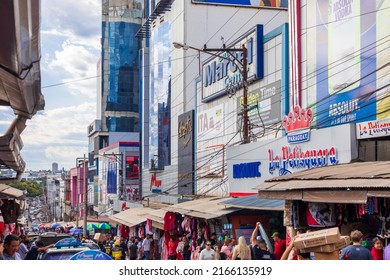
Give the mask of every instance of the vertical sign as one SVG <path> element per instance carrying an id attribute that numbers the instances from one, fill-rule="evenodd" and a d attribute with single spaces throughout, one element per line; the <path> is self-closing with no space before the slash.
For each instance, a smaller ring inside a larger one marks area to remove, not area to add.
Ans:
<path id="1" fill-rule="evenodd" d="M 189 112 L 182 114 L 178 117 L 178 194 L 194 194 L 194 135 L 193 126 L 194 114 L 194 110 L 189 111 Z"/>

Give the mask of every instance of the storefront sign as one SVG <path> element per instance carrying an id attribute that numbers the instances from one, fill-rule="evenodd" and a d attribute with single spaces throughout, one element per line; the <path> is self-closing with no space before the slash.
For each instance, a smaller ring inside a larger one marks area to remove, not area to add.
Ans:
<path id="1" fill-rule="evenodd" d="M 197 113 L 197 140 L 200 141 L 212 139 L 216 137 L 224 136 L 224 109 L 223 111 L 224 105 L 222 104 L 207 110 Z"/>
<path id="2" fill-rule="evenodd" d="M 291 149 L 289 146 L 282 146 L 282 155 L 274 155 L 274 151 L 271 149 L 268 150 L 269 158 L 269 173 L 272 174 L 277 170 L 279 171 L 279 176 L 291 173 L 290 169 L 308 169 L 317 167 L 321 167 L 329 165 L 334 165 L 338 163 L 335 147 L 320 149 L 302 150 L 298 145 Z"/>
<path id="3" fill-rule="evenodd" d="M 294 144 L 304 142 L 310 140 L 310 127 L 313 116 L 312 110 L 309 108 L 308 110 L 302 109 L 298 105 L 294 107 L 294 110 L 289 112 L 288 116 L 284 116 L 282 120 L 282 125 L 288 135 L 287 136 L 288 143 Z"/>
<path id="4" fill-rule="evenodd" d="M 356 128 L 357 134 L 357 139 L 364 139 L 369 138 L 382 137 L 389 136 L 390 134 L 390 119 L 386 119 L 386 120 L 373 121 L 363 122 L 356 125 L 357 129 Z"/>
<path id="5" fill-rule="evenodd" d="M 255 126 L 266 126 L 274 124 L 280 122 L 281 118 L 281 80 L 278 80 L 248 94 L 247 101 L 249 122 Z M 237 106 L 238 104 L 238 112 L 242 112 L 244 108 L 243 96 L 238 98 Z M 240 130 L 241 129 L 242 121 L 238 120 L 237 124 Z"/>
<path id="6" fill-rule="evenodd" d="M 261 162 L 252 162 L 248 163 L 244 163 L 238 164 L 233 165 L 233 178 L 235 179 L 246 178 L 250 178 L 261 177 L 261 173 L 259 171 L 259 167 L 261 164 Z"/>
<path id="7" fill-rule="evenodd" d="M 217 56 L 211 58 L 204 62 L 202 66 L 202 77 L 203 81 L 202 92 L 202 102 L 208 102 L 220 97 L 228 93 L 230 88 L 235 90 L 235 91 L 241 88 L 243 83 L 242 78 L 242 65 L 243 57 L 242 46 L 244 45 L 247 50 L 247 81 L 250 81 L 263 78 L 264 72 L 264 63 L 263 54 L 264 50 L 263 41 L 263 25 L 258 25 L 245 34 L 231 45 L 227 48 L 234 49 L 239 49 L 239 51 L 231 52 L 226 52 L 216 53 Z"/>
<path id="8" fill-rule="evenodd" d="M 157 173 L 152 173 L 150 184 L 150 191 L 153 193 L 159 193 L 161 192 L 162 182 L 162 181 L 157 179 Z"/>
<path id="9" fill-rule="evenodd" d="M 286 0 L 271 0 L 267 1 L 251 0 L 192 0 L 193 3 L 198 4 L 203 4 L 220 5 L 241 6 L 251 7 L 264 8 L 270 8 L 287 9 L 288 5 L 288 1 Z"/>
<path id="10" fill-rule="evenodd" d="M 347 124 L 318 130 L 311 130 L 311 140 L 298 144 L 289 144 L 286 137 L 264 140 L 234 147 L 229 147 L 226 149 L 227 165 L 227 169 L 229 181 L 229 192 L 231 196 L 239 196 L 257 193 L 255 188 L 266 180 L 279 176 L 313 168 L 349 163 L 358 157 L 355 125 L 351 124 Z M 254 176 L 255 171 L 258 167 L 258 173 L 262 176 Z M 262 163 L 258 165 L 254 163 Z"/>
<path id="11" fill-rule="evenodd" d="M 193 194 L 194 192 L 194 139 L 193 121 L 194 117 L 194 110 L 192 110 L 183 114 L 179 115 L 178 120 L 178 184 L 178 194 Z"/>

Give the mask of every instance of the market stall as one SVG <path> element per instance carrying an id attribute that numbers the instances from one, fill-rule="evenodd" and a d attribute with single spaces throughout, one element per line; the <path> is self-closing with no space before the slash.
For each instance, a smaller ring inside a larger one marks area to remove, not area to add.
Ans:
<path id="1" fill-rule="evenodd" d="M 0 184 L 0 240 L 3 240 L 6 235 L 11 234 L 21 235 L 23 229 L 21 224 L 18 220 L 21 216 L 23 212 L 25 203 L 24 202 L 24 195 L 23 191 L 17 189 L 4 184 Z"/>
<path id="2" fill-rule="evenodd" d="M 390 179 L 390 162 L 360 162 L 354 163 L 311 169 L 267 180 L 257 187 L 260 198 L 275 199 L 285 199 L 284 225 L 289 229 L 290 235 L 295 235 L 297 231 L 314 231 L 320 229 L 336 227 L 340 230 L 340 236 L 347 236 L 354 230 L 360 230 L 364 235 L 364 245 L 370 249 L 372 245 L 372 239 L 377 236 L 384 240 L 386 247 L 390 238 Z"/>

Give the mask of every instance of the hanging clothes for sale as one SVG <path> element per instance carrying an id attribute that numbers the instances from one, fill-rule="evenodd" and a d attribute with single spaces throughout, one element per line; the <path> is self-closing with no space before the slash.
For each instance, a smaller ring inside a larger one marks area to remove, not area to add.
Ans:
<path id="1" fill-rule="evenodd" d="M 335 226 L 337 221 L 335 204 L 325 203 L 313 203 L 309 202 L 307 206 L 306 213 L 306 217 L 308 226 L 313 227 L 326 227 Z"/>
<path id="2" fill-rule="evenodd" d="M 166 212 L 164 216 L 164 230 L 167 231 L 172 231 L 174 230 L 174 226 L 176 217 L 176 214 L 172 212 Z"/>
<path id="3" fill-rule="evenodd" d="M 120 232 L 121 237 L 126 239 L 129 238 L 130 229 L 129 227 L 125 225 L 121 225 L 119 230 Z"/>
<path id="4" fill-rule="evenodd" d="M 0 211 L 0 236 L 2 235 L 5 229 L 5 225 L 1 210 Z"/>
<path id="5" fill-rule="evenodd" d="M 6 202 L 3 201 L 3 203 L 0 209 L 2 213 L 4 221 L 5 225 L 6 224 L 16 223 L 18 218 L 20 214 L 20 205 L 13 200 L 13 199 L 11 200 L 6 200 Z"/>

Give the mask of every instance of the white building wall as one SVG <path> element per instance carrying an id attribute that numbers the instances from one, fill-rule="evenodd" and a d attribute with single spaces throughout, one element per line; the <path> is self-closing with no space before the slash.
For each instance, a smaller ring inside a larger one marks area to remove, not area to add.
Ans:
<path id="1" fill-rule="evenodd" d="M 187 2 L 188 11 L 185 15 L 185 31 L 182 41 L 178 40 L 180 44 L 184 42 L 191 46 L 202 49 L 204 44 L 209 48 L 222 48 L 224 42 L 228 48 L 230 44 L 257 24 L 263 24 L 265 35 L 288 21 L 287 11 L 264 9 L 251 9 L 214 6 L 192 5 Z M 202 83 L 198 83 L 198 92 L 195 99 L 193 94 L 194 90 L 194 79 L 199 73 L 199 59 L 186 58 L 182 69 L 173 67 L 173 73 L 176 69 L 178 74 L 184 71 L 181 85 L 184 96 L 188 97 L 184 106 L 177 105 L 178 112 L 172 115 L 178 115 L 184 112 L 179 110 L 184 107 L 190 109 L 194 100 L 196 100 L 195 107 L 196 113 L 208 110 L 222 104 L 224 113 L 224 135 L 197 142 L 196 147 L 198 162 L 202 156 L 199 152 L 209 146 L 224 144 L 232 145 L 241 143 L 242 133 L 236 134 L 241 120 L 238 114 L 238 98 L 243 94 L 242 90 L 237 91 L 232 98 L 225 96 L 208 103 L 202 103 L 200 88 Z M 269 84 L 281 79 L 281 59 L 282 55 L 281 36 L 278 36 L 264 44 L 264 78 L 248 87 L 248 95 Z M 224 176 L 217 178 L 202 178 L 200 171 L 196 178 L 196 190 L 198 194 L 225 196 L 229 194 L 229 183 L 227 178 L 226 159 L 226 153 L 223 161 L 221 156 L 215 156 L 220 158 L 219 162 L 210 168 L 224 169 Z M 193 50 L 174 50 L 172 54 L 181 57 L 198 54 Z M 200 64 L 210 56 L 201 52 Z M 265 138 L 275 137 L 274 133 L 269 133 Z"/>
<path id="2" fill-rule="evenodd" d="M 288 21 L 288 14 L 285 10 L 231 7 L 206 5 L 196 5 L 189 1 L 174 1 L 171 12 L 166 12 L 163 19 L 171 22 L 171 34 L 172 42 L 185 43 L 190 46 L 202 49 L 205 44 L 210 48 L 222 48 L 223 42 L 227 45 L 258 24 L 264 24 L 264 35 Z M 169 193 L 177 193 L 177 180 L 178 148 L 178 116 L 190 110 L 203 111 L 224 103 L 224 112 L 229 119 L 225 125 L 225 132 L 223 136 L 209 140 L 203 143 L 197 143 L 196 149 L 202 149 L 206 146 L 221 144 L 232 143 L 242 141 L 239 135 L 232 139 L 237 130 L 237 98 L 242 94 L 242 90 L 238 91 L 234 98 L 223 97 L 207 104 L 201 102 L 199 92 L 195 93 L 197 85 L 196 81 L 200 73 L 200 63 L 207 59 L 209 55 L 192 50 L 175 49 L 172 44 L 171 56 L 172 64 L 172 76 L 171 146 L 172 164 L 163 171 L 157 174 L 157 178 L 162 180 L 162 191 L 168 190 Z M 275 41 L 267 43 L 266 49 L 268 53 L 264 56 L 271 58 L 265 60 L 272 72 L 267 70 L 265 65 L 265 77 L 262 83 L 251 85 L 248 92 L 255 90 L 273 81 L 281 76 L 279 64 L 281 55 L 275 55 L 281 52 L 280 39 L 276 38 Z M 228 185 L 225 172 L 225 178 L 205 179 L 201 182 L 197 182 L 196 190 L 198 194 L 204 193 L 210 195 L 225 196 L 228 192 Z M 144 168 L 143 173 L 143 197 L 150 195 L 155 200 L 166 202 L 177 199 L 154 195 L 150 191 L 151 174 Z M 221 184 L 221 187 L 215 188 L 215 184 Z"/>

